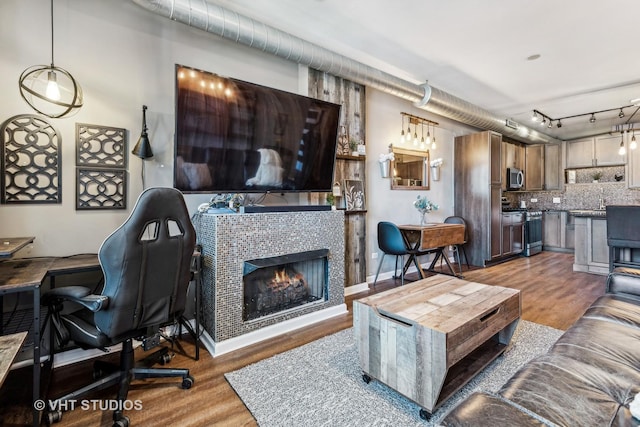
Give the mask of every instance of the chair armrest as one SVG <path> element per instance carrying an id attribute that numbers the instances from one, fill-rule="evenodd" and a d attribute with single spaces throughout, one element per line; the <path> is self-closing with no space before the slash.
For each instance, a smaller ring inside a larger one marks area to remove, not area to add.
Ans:
<path id="1" fill-rule="evenodd" d="M 43 304 L 57 303 L 64 301 L 71 301 L 79 304 L 93 312 L 99 311 L 108 307 L 109 297 L 102 295 L 93 295 L 88 288 L 81 286 L 67 286 L 53 289 L 45 293 L 42 298 Z"/>
<path id="2" fill-rule="evenodd" d="M 616 267 L 608 276 L 606 286 L 606 293 L 625 294 L 640 297 L 640 269 L 637 269 L 625 267 Z"/>

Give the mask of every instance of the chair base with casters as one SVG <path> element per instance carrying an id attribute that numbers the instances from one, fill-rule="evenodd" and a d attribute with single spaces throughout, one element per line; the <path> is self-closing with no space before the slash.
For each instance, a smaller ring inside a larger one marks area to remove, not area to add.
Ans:
<path id="1" fill-rule="evenodd" d="M 96 381 L 86 386 L 56 399 L 48 401 L 48 410 L 43 414 L 47 426 L 61 421 L 63 412 L 73 407 L 65 402 L 78 401 L 94 392 L 118 385 L 118 392 L 116 400 L 120 403 L 113 414 L 113 427 L 128 427 L 129 419 L 123 414 L 124 402 L 127 398 L 130 382 L 136 379 L 159 378 L 181 378 L 181 388 L 190 389 L 195 381 L 187 369 L 155 368 L 145 367 L 149 361 L 156 361 L 163 364 L 167 363 L 171 358 L 168 352 L 169 349 L 165 347 L 148 356 L 139 363 L 143 366 L 135 365 L 134 356 L 133 339 L 128 339 L 122 343 L 119 365 L 99 361 L 95 361 L 93 376 Z"/>

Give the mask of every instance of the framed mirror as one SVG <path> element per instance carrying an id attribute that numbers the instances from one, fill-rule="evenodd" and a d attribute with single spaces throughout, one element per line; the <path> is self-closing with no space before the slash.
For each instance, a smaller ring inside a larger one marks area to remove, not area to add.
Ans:
<path id="1" fill-rule="evenodd" d="M 391 175 L 391 190 L 429 190 L 430 183 L 429 152 L 427 151 L 413 150 L 391 146 L 395 158 L 390 162 Z"/>

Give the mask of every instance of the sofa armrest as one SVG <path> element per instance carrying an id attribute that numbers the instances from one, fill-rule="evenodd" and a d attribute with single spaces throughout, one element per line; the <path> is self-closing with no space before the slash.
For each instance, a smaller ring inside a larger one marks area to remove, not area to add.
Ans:
<path id="1" fill-rule="evenodd" d="M 606 293 L 625 294 L 636 297 L 640 297 L 640 269 L 625 267 L 616 267 L 608 276 L 606 286 Z"/>

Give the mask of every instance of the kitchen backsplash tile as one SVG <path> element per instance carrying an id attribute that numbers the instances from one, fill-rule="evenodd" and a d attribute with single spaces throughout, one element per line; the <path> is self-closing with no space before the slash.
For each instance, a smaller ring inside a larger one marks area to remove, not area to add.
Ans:
<path id="1" fill-rule="evenodd" d="M 627 188 L 624 178 L 620 181 L 615 180 L 616 175 L 624 177 L 624 166 L 581 169 L 576 169 L 576 184 L 565 184 L 565 191 L 502 192 L 504 196 L 510 201 L 511 206 L 518 206 L 521 201 L 525 201 L 528 208 L 545 210 L 550 209 L 560 210 L 583 209 L 598 209 L 599 197 L 603 197 L 605 205 L 618 204 L 640 204 L 640 191 Z M 593 173 L 600 171 L 602 175 L 598 183 L 593 183 Z M 560 198 L 560 204 L 553 203 L 553 198 Z M 538 199 L 532 203 L 531 199 Z"/>

